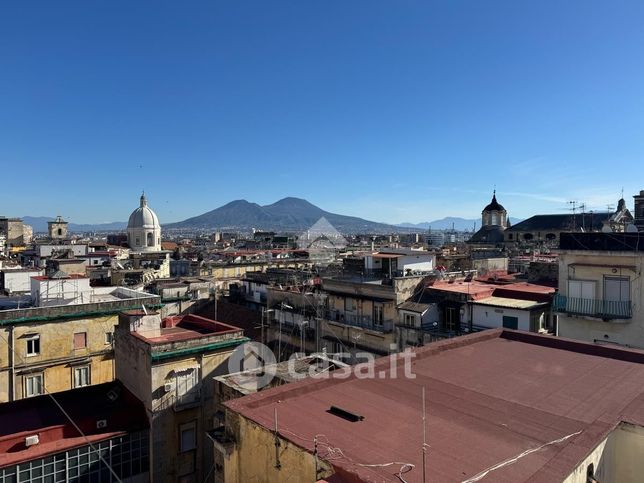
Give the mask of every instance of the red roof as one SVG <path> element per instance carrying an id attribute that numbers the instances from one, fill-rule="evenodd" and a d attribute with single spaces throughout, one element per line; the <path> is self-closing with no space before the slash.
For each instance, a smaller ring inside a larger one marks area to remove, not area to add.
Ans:
<path id="1" fill-rule="evenodd" d="M 484 481 L 509 482 L 535 481 L 542 482 L 561 481 L 622 421 L 644 425 L 644 352 L 583 343 L 523 332 L 497 329 L 435 343 L 417 350 L 412 369 L 416 379 L 404 378 L 399 354 L 397 377 L 359 379 L 354 375 L 347 379 L 306 380 L 268 390 L 227 402 L 226 406 L 272 431 L 277 410 L 280 436 L 311 452 L 317 434 L 322 459 L 329 461 L 344 481 L 399 481 L 396 476 L 405 463 L 415 466 L 402 476 L 410 483 L 422 481 L 421 449 L 422 445 L 422 387 L 426 389 L 428 450 L 427 469 L 432 481 L 463 481 L 530 449 L 546 446 L 492 472 Z M 327 412 L 332 404 L 365 417 L 363 421 L 351 422 Z M 389 370 L 389 357 L 376 361 L 375 374 Z M 564 437 L 563 442 L 547 444 Z"/>
<path id="2" fill-rule="evenodd" d="M 238 332 L 243 330 L 237 327 L 195 315 L 189 314 L 190 315 L 171 316 L 163 319 L 159 337 L 150 337 L 140 333 L 132 332 L 132 334 L 152 344 L 159 344 L 196 339 L 200 339 L 207 336 L 216 335 L 220 335 Z"/>
<path id="3" fill-rule="evenodd" d="M 551 287 L 523 282 L 509 283 L 502 283 L 498 284 L 478 281 L 475 280 L 470 282 L 460 281 L 451 282 L 445 281 L 438 281 L 427 287 L 428 290 L 437 290 L 446 292 L 450 292 L 468 295 L 469 299 L 476 300 L 489 297 L 493 295 L 503 297 L 509 298 L 533 300 L 541 302 L 548 301 L 556 289 Z"/>
<path id="4" fill-rule="evenodd" d="M 0 404 L 0 468 L 52 454 L 88 444 L 87 439 L 92 443 L 148 427 L 147 418 L 143 404 L 119 382 L 114 382 L 61 392 L 54 395 L 57 401 L 87 437 L 83 437 L 56 405 L 49 395 L 46 395 Z M 30 447 L 25 447 L 25 437 L 37 434 L 40 442 Z M 106 420 L 106 426 L 101 428 L 97 427 L 97 420 Z"/>

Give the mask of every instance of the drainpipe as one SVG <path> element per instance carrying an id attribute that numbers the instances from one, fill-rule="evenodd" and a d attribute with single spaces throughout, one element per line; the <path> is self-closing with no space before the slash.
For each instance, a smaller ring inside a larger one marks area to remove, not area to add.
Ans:
<path id="1" fill-rule="evenodd" d="M 10 361 L 10 379 L 9 398 L 10 402 L 15 400 L 15 357 L 14 330 L 14 326 L 9 326 L 8 349 L 8 354 Z"/>

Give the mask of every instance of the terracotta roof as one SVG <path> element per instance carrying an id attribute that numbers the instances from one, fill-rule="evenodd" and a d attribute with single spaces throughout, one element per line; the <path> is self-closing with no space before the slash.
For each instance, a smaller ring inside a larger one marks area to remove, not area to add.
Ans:
<path id="1" fill-rule="evenodd" d="M 512 463 L 491 472 L 485 481 L 508 482 L 539 482 L 562 481 L 621 421 L 644 425 L 644 352 L 601 346 L 523 332 L 496 329 L 427 345 L 417 351 L 412 368 L 415 379 L 403 377 L 402 361 L 398 360 L 397 377 L 332 379 L 297 382 L 228 402 L 226 406 L 272 432 L 275 412 L 279 415 L 279 435 L 312 453 L 314 436 L 323 442 L 321 454 L 346 481 L 399 481 L 396 476 L 404 462 L 415 466 L 403 476 L 409 483 L 421 481 L 422 409 L 421 390 L 426 389 L 428 445 L 427 469 L 432 481 L 463 481 L 524 452 L 567 436 L 562 442 L 548 445 Z M 351 422 L 327 412 L 332 404 L 365 417 L 361 421 Z M 389 370 L 389 357 L 376 360 L 375 373 Z"/>
<path id="2" fill-rule="evenodd" d="M 0 404 L 0 468 L 77 447 L 87 445 L 87 440 L 81 436 L 48 395 L 36 397 Z M 149 427 L 143 404 L 118 381 L 114 382 L 56 393 L 54 397 L 88 438 L 93 442 L 111 438 L 117 435 Z M 39 443 L 29 447 L 25 447 L 25 437 L 34 434 L 39 436 Z M 106 426 L 102 428 L 97 427 L 97 420 L 106 420 Z"/>

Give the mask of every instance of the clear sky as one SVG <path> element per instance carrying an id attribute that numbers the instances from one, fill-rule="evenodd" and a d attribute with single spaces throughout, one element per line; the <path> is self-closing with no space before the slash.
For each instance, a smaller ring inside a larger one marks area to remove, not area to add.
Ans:
<path id="1" fill-rule="evenodd" d="M 479 0 L 365 1 L 244 0 L 170 1 L 115 0 L 93 1 L 11 1 L 0 3 L 0 215 L 62 215 L 74 222 L 124 221 L 135 206 L 143 188 L 162 222 L 179 221 L 241 197 L 264 205 L 285 196 L 301 196 L 327 210 L 387 222 L 422 222 L 446 216 L 478 217 L 496 184 L 498 198 L 512 216 L 524 218 L 537 213 L 563 213 L 568 200 L 585 201 L 590 209 L 616 203 L 623 186 L 628 205 L 644 185 L 644 1 Z"/>

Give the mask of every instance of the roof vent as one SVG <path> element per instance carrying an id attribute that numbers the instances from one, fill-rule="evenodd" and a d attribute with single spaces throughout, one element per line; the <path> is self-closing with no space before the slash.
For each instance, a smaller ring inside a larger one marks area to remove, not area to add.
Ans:
<path id="1" fill-rule="evenodd" d="M 364 420 L 364 416 L 354 413 L 336 406 L 331 406 L 327 412 L 351 422 L 356 422 Z"/>
<path id="2" fill-rule="evenodd" d="M 25 446 L 29 447 L 35 445 L 39 443 L 39 437 L 36 433 L 36 435 L 27 436 L 25 439 Z"/>

